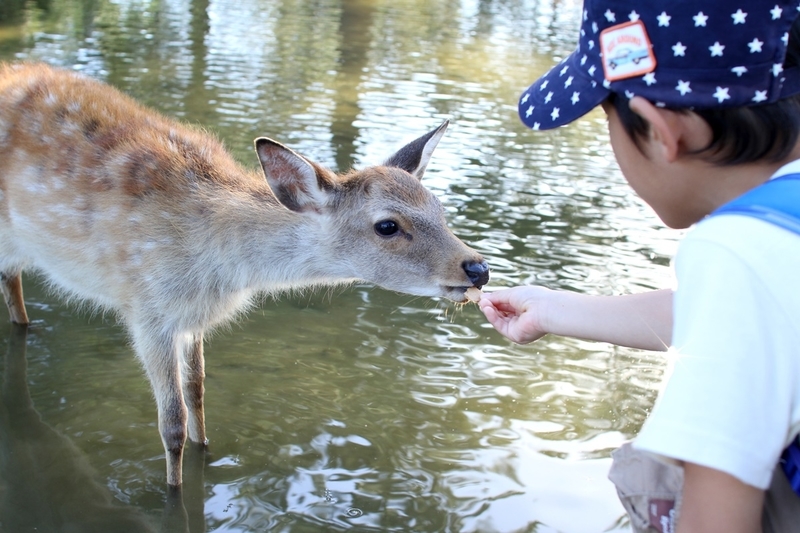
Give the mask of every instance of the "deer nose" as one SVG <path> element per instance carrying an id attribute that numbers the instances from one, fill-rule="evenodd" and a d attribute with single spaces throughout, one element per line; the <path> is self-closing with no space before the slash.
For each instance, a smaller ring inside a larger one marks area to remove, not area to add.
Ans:
<path id="1" fill-rule="evenodd" d="M 479 288 L 487 284 L 489 280 L 489 266 L 485 260 L 479 261 L 465 261 L 462 266 L 470 281 L 472 282 L 474 286 Z"/>

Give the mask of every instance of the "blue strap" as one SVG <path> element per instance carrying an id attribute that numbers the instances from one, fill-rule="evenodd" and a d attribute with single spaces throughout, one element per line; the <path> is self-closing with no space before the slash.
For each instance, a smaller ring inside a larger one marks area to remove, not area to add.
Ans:
<path id="1" fill-rule="evenodd" d="M 750 216 L 766 221 L 800 235 L 800 174 L 790 174 L 770 180 L 715 210 L 710 216 L 722 214 L 733 214 Z M 796 437 L 784 451 L 780 459 L 780 463 L 794 492 L 800 496 L 800 437 Z"/>
<path id="2" fill-rule="evenodd" d="M 800 174 L 790 174 L 770 180 L 715 210 L 710 216 L 721 214 L 736 214 L 754 217 L 766 221 L 793 232 L 800 234 Z"/>
<path id="3" fill-rule="evenodd" d="M 800 495 L 800 441 L 796 437 L 789 446 L 784 450 L 780 460 L 780 463 L 795 494 Z"/>

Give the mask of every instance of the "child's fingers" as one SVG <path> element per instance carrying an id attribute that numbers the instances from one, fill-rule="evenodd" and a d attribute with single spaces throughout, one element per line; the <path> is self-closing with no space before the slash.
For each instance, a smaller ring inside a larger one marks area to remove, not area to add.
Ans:
<path id="1" fill-rule="evenodd" d="M 481 301 L 486 301 L 490 302 L 495 305 L 503 304 L 508 303 L 510 295 L 508 290 L 498 290 L 500 291 L 488 292 L 483 293 Z"/>
<path id="2" fill-rule="evenodd" d="M 510 338 L 509 335 L 511 327 L 511 323 L 514 318 L 506 313 L 501 312 L 492 305 L 485 305 L 480 308 L 489 323 L 500 333 L 505 336 Z"/>
<path id="3" fill-rule="evenodd" d="M 514 288 L 500 290 L 484 294 L 482 301 L 490 302 L 499 312 L 514 315 L 520 315 L 524 313 L 528 307 L 529 303 L 536 293 L 534 287 L 516 287 Z"/>
<path id="4" fill-rule="evenodd" d="M 504 318 L 492 304 L 487 302 L 480 302 L 480 309 L 483 313 L 490 324 L 494 327 L 499 330 L 501 329 L 500 324 L 504 322 Z"/>
<path id="5" fill-rule="evenodd" d="M 490 302 L 483 300 L 479 301 L 479 307 L 489 322 L 491 323 L 498 318 L 498 314 L 496 309 Z"/>

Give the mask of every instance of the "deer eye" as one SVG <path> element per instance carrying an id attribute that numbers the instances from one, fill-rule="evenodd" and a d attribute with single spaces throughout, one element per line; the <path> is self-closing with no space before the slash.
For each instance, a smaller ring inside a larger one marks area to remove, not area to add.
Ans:
<path id="1" fill-rule="evenodd" d="M 395 221 L 391 220 L 384 220 L 377 222 L 374 226 L 374 230 L 378 235 L 386 237 L 391 236 L 395 234 L 399 231 L 399 226 Z"/>

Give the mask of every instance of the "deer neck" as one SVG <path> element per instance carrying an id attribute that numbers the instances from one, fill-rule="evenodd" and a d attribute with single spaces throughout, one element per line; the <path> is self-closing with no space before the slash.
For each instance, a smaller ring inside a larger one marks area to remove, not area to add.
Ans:
<path id="1" fill-rule="evenodd" d="M 333 260 L 329 241 L 324 233 L 325 215 L 310 216 L 292 211 L 281 205 L 266 187 L 232 195 L 225 203 L 216 202 L 213 211 L 212 230 L 202 246 L 210 262 L 220 265 L 220 283 L 230 283 L 233 290 L 242 290 L 275 292 L 324 284 L 348 283 L 354 280 L 341 266 L 340 262 Z"/>

